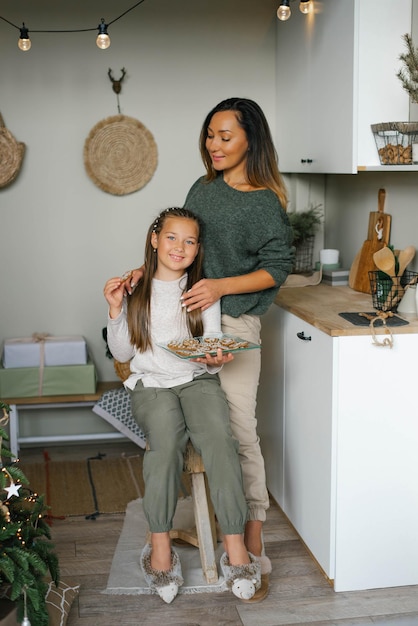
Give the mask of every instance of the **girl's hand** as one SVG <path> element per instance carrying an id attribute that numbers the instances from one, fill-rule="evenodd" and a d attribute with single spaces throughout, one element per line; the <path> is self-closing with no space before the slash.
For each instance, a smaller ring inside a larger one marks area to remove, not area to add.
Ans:
<path id="1" fill-rule="evenodd" d="M 125 288 L 127 295 L 131 295 L 135 287 L 144 274 L 144 267 L 142 266 L 139 268 L 137 268 L 131 271 L 131 274 L 128 281 L 127 279 L 124 284 L 124 290 Z"/>
<path id="2" fill-rule="evenodd" d="M 186 307 L 188 312 L 200 308 L 204 311 L 220 299 L 224 295 L 221 289 L 221 279 L 202 279 L 195 284 L 191 289 L 182 296 L 182 306 Z"/>
<path id="3" fill-rule="evenodd" d="M 234 356 L 230 353 L 221 352 L 223 351 L 218 347 L 216 355 L 206 354 L 205 357 L 199 357 L 195 359 L 190 359 L 193 361 L 206 364 L 206 365 L 218 367 L 223 365 L 233 360 Z"/>
<path id="4" fill-rule="evenodd" d="M 124 280 L 120 277 L 115 277 L 108 280 L 105 285 L 103 290 L 104 296 L 109 305 L 109 313 L 111 318 L 115 318 L 119 315 L 121 311 L 125 288 L 124 287 Z"/>

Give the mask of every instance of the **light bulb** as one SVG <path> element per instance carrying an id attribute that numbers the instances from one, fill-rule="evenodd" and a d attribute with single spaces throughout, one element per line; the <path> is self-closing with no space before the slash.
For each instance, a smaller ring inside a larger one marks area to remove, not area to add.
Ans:
<path id="1" fill-rule="evenodd" d="M 279 7 L 277 11 L 277 16 L 281 21 L 285 21 L 289 19 L 291 15 L 291 11 L 289 5 L 289 0 L 283 0 L 282 4 Z"/>
<path id="2" fill-rule="evenodd" d="M 31 41 L 28 34 L 28 29 L 26 28 L 24 22 L 21 29 L 20 27 L 20 37 L 18 41 L 18 46 L 20 50 L 24 51 L 28 51 L 31 47 Z"/>
<path id="3" fill-rule="evenodd" d="M 312 4 L 311 0 L 300 0 L 299 6 L 299 10 L 304 14 L 308 14 L 311 10 L 312 6 Z"/>
<path id="4" fill-rule="evenodd" d="M 107 49 L 110 45 L 110 37 L 106 34 L 99 34 L 97 37 L 96 42 L 97 46 L 101 49 Z"/>
<path id="5" fill-rule="evenodd" d="M 96 39 L 96 45 L 101 49 L 107 49 L 110 45 L 110 38 L 108 35 L 107 30 L 107 26 L 105 23 L 104 18 L 101 18 L 101 23 L 98 27 L 99 33 Z"/>
<path id="6" fill-rule="evenodd" d="M 20 50 L 24 51 L 28 51 L 31 47 L 31 42 L 29 38 L 20 38 L 18 41 L 18 46 Z"/>

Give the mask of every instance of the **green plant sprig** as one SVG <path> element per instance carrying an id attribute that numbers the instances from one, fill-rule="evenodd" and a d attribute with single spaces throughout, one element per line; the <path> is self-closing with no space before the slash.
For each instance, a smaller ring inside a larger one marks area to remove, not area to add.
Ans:
<path id="1" fill-rule="evenodd" d="M 400 55 L 399 58 L 404 64 L 404 68 L 400 70 L 396 75 L 400 80 L 404 89 L 409 93 L 412 102 L 418 103 L 418 47 L 415 47 L 413 43 L 412 38 L 407 32 L 402 38 L 406 44 L 407 52 Z"/>
<path id="2" fill-rule="evenodd" d="M 293 245 L 296 247 L 308 239 L 314 236 L 322 222 L 323 215 L 322 204 L 312 206 L 312 204 L 307 210 L 298 212 L 296 211 L 288 213 L 289 220 L 293 230 Z"/>

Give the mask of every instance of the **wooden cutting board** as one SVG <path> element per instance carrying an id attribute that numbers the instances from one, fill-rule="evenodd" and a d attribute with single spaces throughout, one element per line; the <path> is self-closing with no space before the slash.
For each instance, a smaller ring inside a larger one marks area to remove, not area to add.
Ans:
<path id="1" fill-rule="evenodd" d="M 373 260 L 373 255 L 376 251 L 389 244 L 390 239 L 391 219 L 391 215 L 384 213 L 384 209 L 386 194 L 385 189 L 379 189 L 378 194 L 378 210 L 370 213 L 369 217 L 368 232 L 367 238 L 355 258 L 350 269 L 348 285 L 353 289 L 365 293 L 370 293 L 370 284 L 368 272 L 378 269 Z"/>

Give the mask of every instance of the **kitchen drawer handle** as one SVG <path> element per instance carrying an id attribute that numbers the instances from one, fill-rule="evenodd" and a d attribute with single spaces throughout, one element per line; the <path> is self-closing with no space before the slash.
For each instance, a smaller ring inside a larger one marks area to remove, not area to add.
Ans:
<path id="1" fill-rule="evenodd" d="M 306 163 L 310 164 L 314 161 L 312 159 L 308 158 L 306 159 L 301 159 L 301 163 L 303 164 Z"/>
<path id="2" fill-rule="evenodd" d="M 297 335 L 298 338 L 304 341 L 310 341 L 312 340 L 311 336 L 305 336 L 304 332 L 302 331 L 300 332 L 298 332 Z"/>

